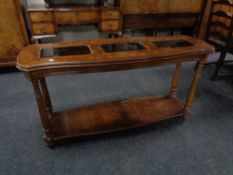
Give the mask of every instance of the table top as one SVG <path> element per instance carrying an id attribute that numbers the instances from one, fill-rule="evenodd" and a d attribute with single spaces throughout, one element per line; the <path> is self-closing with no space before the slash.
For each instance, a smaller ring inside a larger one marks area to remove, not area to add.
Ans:
<path id="1" fill-rule="evenodd" d="M 101 39 L 72 42 L 68 42 L 48 44 L 37 44 L 31 45 L 23 49 L 18 56 L 17 61 L 17 66 L 20 70 L 28 72 L 46 69 L 55 69 L 67 67 L 93 67 L 103 65 L 107 66 L 122 65 L 129 63 L 141 62 L 142 63 L 153 61 L 158 62 L 175 59 L 186 59 L 190 57 L 190 61 L 195 60 L 194 57 L 204 56 L 213 52 L 214 48 L 205 42 L 189 36 L 170 36 L 148 37 L 126 38 Z"/>

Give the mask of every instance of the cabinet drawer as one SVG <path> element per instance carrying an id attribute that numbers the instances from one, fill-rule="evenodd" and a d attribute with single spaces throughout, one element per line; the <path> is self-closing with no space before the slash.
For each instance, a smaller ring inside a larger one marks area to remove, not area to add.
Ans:
<path id="1" fill-rule="evenodd" d="M 56 34 L 56 31 L 53 23 L 32 23 L 32 31 L 34 35 L 45 35 L 52 34 Z"/>
<path id="2" fill-rule="evenodd" d="M 51 12 L 29 12 L 30 21 L 33 22 L 52 22 L 54 19 L 53 13 Z"/>
<path id="3" fill-rule="evenodd" d="M 56 23 L 59 25 L 70 25 L 85 24 L 98 22 L 99 18 L 99 11 L 97 10 L 93 10 L 89 11 L 81 11 L 61 12 L 55 12 Z"/>
<path id="4" fill-rule="evenodd" d="M 118 20 L 109 20 L 105 21 L 101 21 L 100 26 L 100 30 L 103 32 L 113 32 L 120 31 L 121 29 L 120 21 Z"/>
<path id="5" fill-rule="evenodd" d="M 101 19 L 120 19 L 120 11 L 116 9 L 111 10 L 107 9 L 103 9 L 101 12 Z"/>

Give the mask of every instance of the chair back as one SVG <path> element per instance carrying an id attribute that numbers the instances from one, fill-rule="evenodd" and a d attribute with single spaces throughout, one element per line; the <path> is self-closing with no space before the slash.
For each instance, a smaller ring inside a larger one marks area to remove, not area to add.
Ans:
<path id="1" fill-rule="evenodd" d="M 227 49 L 230 43 L 232 37 L 233 27 L 233 0 L 213 0 L 212 6 L 211 8 L 211 12 L 208 25 L 206 36 L 206 41 L 215 46 L 216 50 L 221 51 L 224 49 Z"/>

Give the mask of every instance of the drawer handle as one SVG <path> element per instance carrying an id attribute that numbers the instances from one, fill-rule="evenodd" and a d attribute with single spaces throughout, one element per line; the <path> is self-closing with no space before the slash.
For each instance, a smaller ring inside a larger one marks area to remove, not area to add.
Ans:
<path id="1" fill-rule="evenodd" d="M 113 26 L 110 22 L 109 25 L 109 30 L 113 30 Z"/>
<path id="2" fill-rule="evenodd" d="M 46 34 L 47 33 L 44 27 L 42 30 L 43 35 L 44 34 Z"/>

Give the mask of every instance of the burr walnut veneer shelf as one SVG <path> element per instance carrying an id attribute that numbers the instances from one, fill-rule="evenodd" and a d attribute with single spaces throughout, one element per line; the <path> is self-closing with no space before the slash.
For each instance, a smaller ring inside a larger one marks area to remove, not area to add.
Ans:
<path id="1" fill-rule="evenodd" d="M 119 130 L 141 126 L 166 119 L 180 116 L 184 117 L 188 116 L 204 64 L 209 54 L 214 51 L 213 47 L 200 40 L 185 36 L 176 36 L 172 37 L 154 37 L 102 39 L 76 42 L 49 44 L 35 45 L 29 46 L 22 50 L 18 57 L 17 66 L 20 70 L 24 71 L 26 75 L 32 82 L 37 101 L 41 119 L 42 126 L 44 130 L 44 137 L 49 145 L 53 145 L 59 140 L 76 136 L 90 135 L 111 132 Z M 61 112 L 53 112 L 50 98 L 45 79 L 46 76 L 81 73 L 88 73 L 125 70 L 158 66 L 168 64 L 176 64 L 176 69 L 173 78 L 170 92 L 164 96 L 158 97 L 143 97 L 127 100 L 122 100 L 79 108 Z M 195 73 L 193 82 L 189 91 L 186 102 L 176 98 L 176 90 L 178 86 L 182 62 L 198 61 L 198 65 Z"/>

